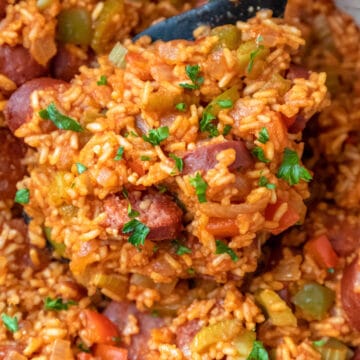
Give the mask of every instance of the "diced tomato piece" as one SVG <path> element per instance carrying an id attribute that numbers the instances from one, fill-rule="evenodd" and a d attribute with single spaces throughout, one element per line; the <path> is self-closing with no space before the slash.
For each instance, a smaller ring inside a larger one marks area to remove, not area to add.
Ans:
<path id="1" fill-rule="evenodd" d="M 206 227 L 206 230 L 216 237 L 230 237 L 235 236 L 239 234 L 239 229 L 236 223 L 236 219 L 211 218 L 210 218 L 208 223 Z"/>
<path id="2" fill-rule="evenodd" d="M 77 360 L 92 360 L 93 358 L 91 354 L 84 352 L 80 352 L 82 353 L 78 353 L 77 356 Z"/>
<path id="3" fill-rule="evenodd" d="M 280 219 L 279 222 L 279 226 L 271 231 L 271 233 L 275 235 L 279 234 L 288 228 L 295 224 L 300 220 L 300 216 L 297 211 L 296 211 L 291 207 L 289 205 L 287 210 Z M 275 214 L 278 209 L 283 203 L 284 202 L 280 200 L 273 204 L 269 204 L 265 210 L 265 216 L 266 220 L 273 220 Z"/>
<path id="4" fill-rule="evenodd" d="M 93 343 L 114 344 L 116 343 L 116 338 L 118 338 L 120 334 L 115 324 L 112 322 L 105 316 L 95 311 L 87 309 L 83 311 L 84 313 L 86 321 L 86 326 L 88 333 L 89 338 Z"/>
<path id="5" fill-rule="evenodd" d="M 127 360 L 128 358 L 128 352 L 126 349 L 108 345 L 102 344 L 98 344 L 95 349 L 95 356 L 101 360 Z"/>
<path id="6" fill-rule="evenodd" d="M 305 246 L 305 249 L 316 262 L 320 267 L 327 269 L 336 267 L 338 260 L 338 256 L 334 250 L 327 236 L 326 235 L 322 235 L 315 238 L 310 239 Z"/>

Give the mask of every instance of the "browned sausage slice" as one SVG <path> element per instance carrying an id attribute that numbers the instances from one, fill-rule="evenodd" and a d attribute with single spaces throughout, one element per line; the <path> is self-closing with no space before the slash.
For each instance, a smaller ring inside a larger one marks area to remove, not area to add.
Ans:
<path id="1" fill-rule="evenodd" d="M 160 318 L 156 318 L 147 313 L 141 312 L 136 309 L 135 305 L 125 302 L 116 302 L 112 301 L 104 310 L 104 315 L 108 317 L 118 328 L 121 332 L 125 327 L 128 321 L 128 316 L 132 315 L 136 317 L 138 321 L 139 333 L 131 337 L 131 342 L 128 348 L 128 356 L 129 360 L 141 360 L 146 358 L 146 355 L 149 351 L 147 344 L 150 337 L 151 330 L 155 328 L 159 328 L 164 325 L 164 320 Z"/>
<path id="2" fill-rule="evenodd" d="M 286 76 L 287 79 L 292 80 L 299 78 L 309 79 L 310 75 L 309 71 L 304 67 L 299 65 L 291 64 Z"/>
<path id="3" fill-rule="evenodd" d="M 56 56 L 52 60 L 51 68 L 53 76 L 58 79 L 60 79 L 69 82 L 73 79 L 75 75 L 79 73 L 79 67 L 83 65 L 87 65 L 90 60 L 89 58 L 85 59 L 80 58 L 75 54 L 65 45 L 59 45 Z"/>
<path id="4" fill-rule="evenodd" d="M 47 69 L 35 61 L 30 54 L 30 52 L 22 46 L 18 45 L 13 47 L 6 45 L 2 45 L 0 48 L 0 73 L 4 74 L 13 81 L 19 86 L 30 80 L 44 75 L 47 73 Z"/>
<path id="5" fill-rule="evenodd" d="M 343 276 L 341 282 L 341 295 L 342 305 L 345 312 L 348 318 L 350 325 L 358 331 L 360 331 L 360 269 L 359 258 L 357 257 L 352 263 L 346 266 L 343 272 Z"/>
<path id="6" fill-rule="evenodd" d="M 104 209 L 107 215 L 104 225 L 121 230 L 126 222 L 131 221 L 127 213 L 129 202 L 130 201 L 132 208 L 140 213 L 138 220 L 147 225 L 151 229 L 146 239 L 159 241 L 162 240 L 174 239 L 179 233 L 181 229 L 182 211 L 174 202 L 170 197 L 164 194 L 156 193 L 151 193 L 144 196 L 140 199 L 135 199 L 130 195 L 129 200 L 125 199 L 121 199 L 117 196 L 111 196 L 106 199 L 104 203 Z"/>
<path id="7" fill-rule="evenodd" d="M 0 130 L 0 200 L 13 199 L 16 192 L 16 183 L 23 178 L 26 172 L 26 168 L 21 161 L 25 154 L 26 148 L 22 141 L 13 136 L 11 132 L 7 129 L 4 128 Z"/>
<path id="8" fill-rule="evenodd" d="M 19 127 L 23 124 L 31 119 L 32 114 L 32 110 L 30 102 L 30 97 L 32 92 L 36 90 L 45 89 L 52 87 L 55 87 L 63 85 L 67 85 L 67 83 L 63 81 L 55 79 L 49 78 L 38 78 L 29 81 L 24 84 L 20 87 L 13 93 L 8 101 L 4 110 L 5 118 L 9 128 L 13 133 Z"/>
<path id="9" fill-rule="evenodd" d="M 243 142 L 239 140 L 240 141 L 228 141 L 221 143 L 208 145 L 200 147 L 194 150 L 187 153 L 183 158 L 184 167 L 183 172 L 185 174 L 190 174 L 200 170 L 208 170 L 214 168 L 218 161 L 216 159 L 217 154 L 222 151 L 228 149 L 234 149 L 236 153 L 236 157 L 235 160 L 229 167 L 230 170 L 235 170 L 239 168 L 248 168 L 252 166 L 254 162 L 250 153 Z"/>
<path id="10" fill-rule="evenodd" d="M 199 320 L 195 319 L 186 323 L 178 328 L 176 332 L 176 343 L 178 348 L 182 351 L 186 358 L 190 358 L 191 354 L 190 346 L 191 342 L 196 334 L 201 328 L 201 326 L 199 322 Z"/>

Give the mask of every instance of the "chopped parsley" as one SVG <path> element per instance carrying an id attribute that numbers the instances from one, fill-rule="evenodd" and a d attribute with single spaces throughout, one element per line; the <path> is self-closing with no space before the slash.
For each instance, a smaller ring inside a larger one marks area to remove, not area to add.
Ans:
<path id="1" fill-rule="evenodd" d="M 200 174 L 201 173 L 197 173 L 195 176 L 190 178 L 189 181 L 191 185 L 195 188 L 196 194 L 200 203 L 203 203 L 207 201 L 206 198 L 206 192 L 208 185 L 203 179 Z"/>
<path id="2" fill-rule="evenodd" d="M 142 155 L 141 157 L 140 155 L 140 160 L 143 161 L 149 161 L 152 159 L 148 156 Z"/>
<path id="3" fill-rule="evenodd" d="M 97 81 L 97 85 L 101 86 L 106 85 L 107 85 L 107 77 L 105 75 L 101 75 L 100 78 L 100 79 L 101 80 Z"/>
<path id="4" fill-rule="evenodd" d="M 180 83 L 179 85 L 184 88 L 187 89 L 192 90 L 199 89 L 201 84 L 203 84 L 204 80 L 204 78 L 203 77 L 199 75 L 200 71 L 200 67 L 197 63 L 196 65 L 186 65 L 185 70 L 186 73 L 190 80 L 191 80 L 192 84 L 186 83 Z"/>
<path id="5" fill-rule="evenodd" d="M 175 155 L 176 154 L 169 154 L 169 157 L 175 161 L 175 166 L 179 173 L 181 173 L 183 170 L 183 160 Z M 171 174 L 173 175 L 173 172 L 175 175 L 175 173 L 173 170 Z"/>
<path id="6" fill-rule="evenodd" d="M 218 100 L 217 103 L 221 108 L 231 108 L 233 105 L 233 101 L 230 99 L 225 99 L 221 100 Z"/>
<path id="7" fill-rule="evenodd" d="M 139 137 L 139 135 L 135 132 L 132 130 L 130 132 L 126 132 L 124 135 L 125 138 L 129 137 L 130 135 L 134 137 Z"/>
<path id="8" fill-rule="evenodd" d="M 18 322 L 16 316 L 12 317 L 4 313 L 2 313 L 1 316 L 2 321 L 5 326 L 7 329 L 8 330 L 13 333 L 19 330 Z"/>
<path id="9" fill-rule="evenodd" d="M 299 164 L 299 158 L 296 151 L 286 148 L 284 151 L 283 160 L 279 168 L 277 173 L 277 177 L 282 179 L 286 181 L 291 185 L 298 184 L 300 180 L 304 180 L 304 181 L 308 182 L 313 179 L 308 170 Z"/>
<path id="10" fill-rule="evenodd" d="M 85 344 L 84 345 L 81 341 L 77 346 L 80 351 L 87 353 L 91 353 L 90 347 L 89 349 Z"/>
<path id="11" fill-rule="evenodd" d="M 14 201 L 17 203 L 22 204 L 28 204 L 30 199 L 30 193 L 29 189 L 25 188 L 21 189 L 20 189 L 16 192 Z"/>
<path id="12" fill-rule="evenodd" d="M 272 190 L 276 188 L 276 185 L 268 182 L 268 180 L 265 176 L 261 176 L 258 183 L 260 187 L 265 187 L 271 190 Z"/>
<path id="13" fill-rule="evenodd" d="M 44 302 L 44 306 L 45 310 L 53 310 L 55 311 L 68 310 L 69 306 L 78 304 L 77 303 L 76 301 L 70 300 L 66 302 L 64 302 L 62 298 L 59 298 L 53 299 L 49 297 L 47 297 Z"/>
<path id="14" fill-rule="evenodd" d="M 312 342 L 314 346 L 319 347 L 321 347 L 325 345 L 327 341 L 327 339 L 326 338 L 322 338 L 322 339 L 315 341 Z"/>
<path id="15" fill-rule="evenodd" d="M 232 126 L 227 124 L 227 125 L 224 126 L 223 132 L 223 136 L 225 136 L 229 134 L 232 128 Z"/>
<path id="16" fill-rule="evenodd" d="M 123 188 L 122 193 L 124 197 L 124 198 L 128 199 L 128 192 L 126 188 Z"/>
<path id="17" fill-rule="evenodd" d="M 179 111 L 184 112 L 186 111 L 186 107 L 187 107 L 185 103 L 181 102 L 181 103 L 176 104 L 175 108 Z"/>
<path id="18" fill-rule="evenodd" d="M 235 262 L 239 260 L 239 259 L 236 253 L 226 244 L 220 240 L 217 240 L 215 241 L 216 245 L 216 254 L 223 254 L 225 253 L 229 255 L 231 259 Z"/>
<path id="19" fill-rule="evenodd" d="M 161 194 L 166 192 L 168 190 L 166 186 L 161 184 L 157 185 L 156 187 Z"/>
<path id="20" fill-rule="evenodd" d="M 181 244 L 182 243 L 178 240 L 173 240 L 172 242 L 176 247 L 176 254 L 180 256 L 185 254 L 189 254 L 192 253 L 191 249 Z"/>
<path id="21" fill-rule="evenodd" d="M 249 73 L 252 71 L 255 59 L 261 51 L 262 50 L 265 48 L 263 45 L 259 45 L 259 43 L 263 41 L 263 39 L 262 35 L 258 35 L 256 39 L 256 44 L 257 48 L 252 52 L 250 54 L 250 60 L 247 69 L 247 73 Z"/>
<path id="22" fill-rule="evenodd" d="M 78 174 L 82 174 L 83 173 L 87 170 L 87 167 L 84 165 L 80 163 L 76 163 L 76 167 Z"/>
<path id="23" fill-rule="evenodd" d="M 159 129 L 153 129 L 148 132 L 148 136 L 144 135 L 142 137 L 145 141 L 155 146 L 160 144 L 163 141 L 168 138 L 169 134 L 169 128 L 166 126 L 162 127 L 157 128 Z"/>
<path id="24" fill-rule="evenodd" d="M 114 158 L 115 161 L 120 161 L 122 159 L 124 151 L 124 147 L 122 146 L 121 145 L 118 149 Z"/>
<path id="25" fill-rule="evenodd" d="M 258 135 L 258 141 L 262 143 L 263 144 L 267 143 L 269 140 L 269 135 L 268 131 L 266 127 L 263 127 L 260 131 Z"/>
<path id="26" fill-rule="evenodd" d="M 139 212 L 135 210 L 133 210 L 131 205 L 130 203 L 128 204 L 127 213 L 129 218 L 134 218 L 138 216 L 139 216 Z"/>
<path id="27" fill-rule="evenodd" d="M 39 114 L 42 119 L 51 120 L 57 128 L 64 130 L 70 130 L 76 132 L 82 132 L 83 128 L 78 122 L 71 118 L 59 112 L 56 107 L 55 103 L 51 102 L 46 109 L 39 110 Z"/>
<path id="28" fill-rule="evenodd" d="M 270 162 L 270 160 L 266 159 L 263 149 L 257 146 L 256 147 L 251 150 L 253 151 L 251 151 L 254 156 L 258 158 L 259 161 L 266 163 Z"/>
<path id="29" fill-rule="evenodd" d="M 219 135 L 219 134 L 218 130 L 216 126 L 213 122 L 216 118 L 210 111 L 204 111 L 202 115 L 202 118 L 200 122 L 200 131 L 203 132 L 208 132 L 210 137 L 215 137 Z"/>
<path id="30" fill-rule="evenodd" d="M 247 360 L 268 360 L 269 358 L 269 356 L 261 341 L 254 341 L 252 350 L 251 351 L 247 358 Z"/>
<path id="31" fill-rule="evenodd" d="M 335 270 L 334 268 L 328 268 L 327 271 L 329 274 L 334 274 Z"/>
<path id="32" fill-rule="evenodd" d="M 128 222 L 124 224 L 122 231 L 125 235 L 131 233 L 130 238 L 129 236 L 128 242 L 137 247 L 141 246 L 139 245 L 144 245 L 145 240 L 150 231 L 149 227 L 142 223 L 138 220 L 137 219 L 133 219 Z"/>

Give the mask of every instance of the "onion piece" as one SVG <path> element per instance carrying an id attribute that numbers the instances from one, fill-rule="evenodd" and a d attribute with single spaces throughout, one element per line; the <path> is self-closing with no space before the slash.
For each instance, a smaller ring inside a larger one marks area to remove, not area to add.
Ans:
<path id="1" fill-rule="evenodd" d="M 56 339 L 53 344 L 49 360 L 72 360 L 74 359 L 72 354 L 70 341 L 61 339 Z"/>
<path id="2" fill-rule="evenodd" d="M 111 51 L 108 57 L 109 61 L 115 66 L 119 68 L 124 69 L 126 66 L 126 61 L 125 57 L 127 53 L 127 49 L 122 45 L 118 42 L 117 42 Z"/>

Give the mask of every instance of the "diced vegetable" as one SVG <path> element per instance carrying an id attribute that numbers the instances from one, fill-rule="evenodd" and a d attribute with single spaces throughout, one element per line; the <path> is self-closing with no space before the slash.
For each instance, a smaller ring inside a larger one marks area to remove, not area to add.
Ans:
<path id="1" fill-rule="evenodd" d="M 252 76 L 257 76 L 259 72 L 256 67 L 256 63 L 266 58 L 270 52 L 269 49 L 262 45 L 257 44 L 255 41 L 251 40 L 241 44 L 238 49 L 237 52 L 238 63 L 240 67 L 242 72 Z"/>
<path id="2" fill-rule="evenodd" d="M 101 360 L 128 360 L 128 355 L 127 357 L 128 352 L 126 349 L 109 345 L 102 344 L 98 344 L 95 348 L 95 352 L 94 355 Z"/>
<path id="3" fill-rule="evenodd" d="M 73 358 L 70 341 L 62 339 L 55 339 L 52 347 L 49 360 L 73 360 Z"/>
<path id="4" fill-rule="evenodd" d="M 118 42 L 115 45 L 109 54 L 108 58 L 111 63 L 115 66 L 123 70 L 126 66 L 126 59 L 127 49 Z"/>
<path id="5" fill-rule="evenodd" d="M 332 246 L 327 236 L 325 235 L 320 235 L 320 236 L 310 239 L 305 246 L 305 249 L 318 265 L 325 269 L 334 268 L 337 264 L 339 259 Z"/>
<path id="6" fill-rule="evenodd" d="M 350 349 L 341 342 L 338 340 L 331 338 L 324 343 L 319 346 L 315 346 L 316 350 L 320 352 L 322 360 L 348 360 L 352 358 L 352 353 Z"/>
<path id="7" fill-rule="evenodd" d="M 236 355 L 236 360 L 247 360 L 247 359 L 253 348 L 253 345 L 256 339 L 256 333 L 253 331 L 245 330 L 245 331 L 238 336 L 237 336 L 233 342 L 233 343 L 236 348 L 238 352 L 237 357 Z"/>
<path id="8" fill-rule="evenodd" d="M 127 293 L 128 283 L 126 277 L 118 274 L 114 274 L 96 273 L 92 279 L 93 284 L 97 287 L 101 289 L 107 289 L 121 298 L 125 298 Z"/>
<path id="9" fill-rule="evenodd" d="M 263 89 L 277 89 L 280 95 L 282 95 L 282 96 L 290 89 L 291 85 L 291 80 L 284 79 L 280 74 L 276 73 L 271 76 L 271 77 L 269 81 L 264 85 Z"/>
<path id="10" fill-rule="evenodd" d="M 67 189 L 69 189 L 71 185 L 71 184 L 66 181 L 65 176 L 65 172 L 60 171 L 55 174 L 54 178 L 50 184 L 48 192 L 48 196 L 55 206 L 60 206 L 67 202 L 70 198 L 67 194 Z"/>
<path id="11" fill-rule="evenodd" d="M 1 316 L 2 321 L 4 325 L 10 332 L 14 332 L 18 331 L 19 327 L 18 322 L 18 318 L 17 320 L 16 316 L 12 317 L 4 313 L 2 313 Z"/>
<path id="12" fill-rule="evenodd" d="M 247 359 L 248 360 L 268 360 L 269 358 L 269 356 L 267 351 L 263 345 L 261 341 L 254 341 L 252 350 Z"/>
<path id="13" fill-rule="evenodd" d="M 109 46 L 110 46 L 119 29 L 119 22 L 122 22 L 124 14 L 124 4 L 123 0 L 106 0 L 100 13 L 94 25 L 94 32 L 91 43 L 91 46 L 97 54 L 103 53 L 109 50 Z"/>
<path id="14" fill-rule="evenodd" d="M 49 7 L 54 3 L 54 0 L 37 0 L 36 5 L 39 10 L 44 10 Z"/>
<path id="15" fill-rule="evenodd" d="M 277 326 L 297 326 L 297 320 L 291 310 L 287 305 L 284 300 L 282 300 L 278 294 L 273 291 L 268 289 L 264 289 L 255 294 L 255 298 L 258 304 L 262 306 L 266 312 L 269 317 L 271 323 Z"/>
<path id="16" fill-rule="evenodd" d="M 210 218 L 208 223 L 206 227 L 206 230 L 216 237 L 230 237 L 235 236 L 239 234 L 239 228 L 237 224 L 236 219 L 211 218 Z"/>
<path id="17" fill-rule="evenodd" d="M 328 288 L 317 283 L 313 282 L 304 285 L 295 295 L 292 299 L 292 301 L 304 314 L 312 319 L 319 320 L 323 319 L 326 315 L 327 311 L 330 309 L 334 302 L 335 296 L 334 292 Z"/>
<path id="18" fill-rule="evenodd" d="M 14 201 L 17 203 L 21 204 L 25 204 L 29 203 L 30 197 L 30 193 L 29 189 L 25 188 L 21 189 L 20 189 L 16 192 Z"/>
<path id="19" fill-rule="evenodd" d="M 62 298 L 57 298 L 53 299 L 47 296 L 44 302 L 44 309 L 50 311 L 55 311 L 68 310 L 70 305 L 71 306 L 72 306 L 77 304 L 78 303 L 72 300 L 66 301 L 65 300 L 64 302 Z"/>
<path id="20" fill-rule="evenodd" d="M 58 23 L 57 36 L 60 41 L 64 43 L 70 43 L 78 45 L 89 45 L 91 41 L 92 35 L 92 28 L 91 15 L 86 9 L 82 8 L 71 8 L 62 11 L 58 17 Z"/>
<path id="21" fill-rule="evenodd" d="M 59 243 L 53 240 L 51 236 L 51 228 L 45 226 L 44 228 L 44 232 L 46 240 L 47 240 L 54 250 L 55 253 L 62 257 L 64 256 L 66 249 L 66 247 L 64 243 Z"/>
<path id="22" fill-rule="evenodd" d="M 220 105 L 222 101 L 227 100 L 231 100 L 233 104 L 239 99 L 239 92 L 238 87 L 235 86 L 228 89 L 221 94 L 219 95 L 209 103 L 205 109 L 205 112 L 209 112 L 216 117 L 218 115 L 219 111 L 223 109 L 224 108 Z"/>
<path id="23" fill-rule="evenodd" d="M 115 344 L 114 338 L 116 338 L 120 335 L 118 330 L 114 323 L 110 321 L 107 317 L 97 312 L 92 310 L 87 309 L 83 311 L 85 318 L 86 324 L 85 324 L 88 334 L 89 339 L 94 343 L 110 344 Z"/>
<path id="24" fill-rule="evenodd" d="M 221 321 L 215 324 L 204 327 L 196 334 L 192 341 L 190 345 L 192 352 L 201 352 L 207 349 L 208 347 L 221 341 L 229 341 L 237 337 L 241 331 L 242 327 L 238 320 L 232 319 Z"/>
<path id="25" fill-rule="evenodd" d="M 213 36 L 217 36 L 219 39 L 219 45 L 222 47 L 226 47 L 230 49 L 230 50 L 234 50 L 237 49 L 241 42 L 241 31 L 235 25 L 231 25 L 229 24 L 227 25 L 219 26 L 212 29 L 210 35 Z"/>

